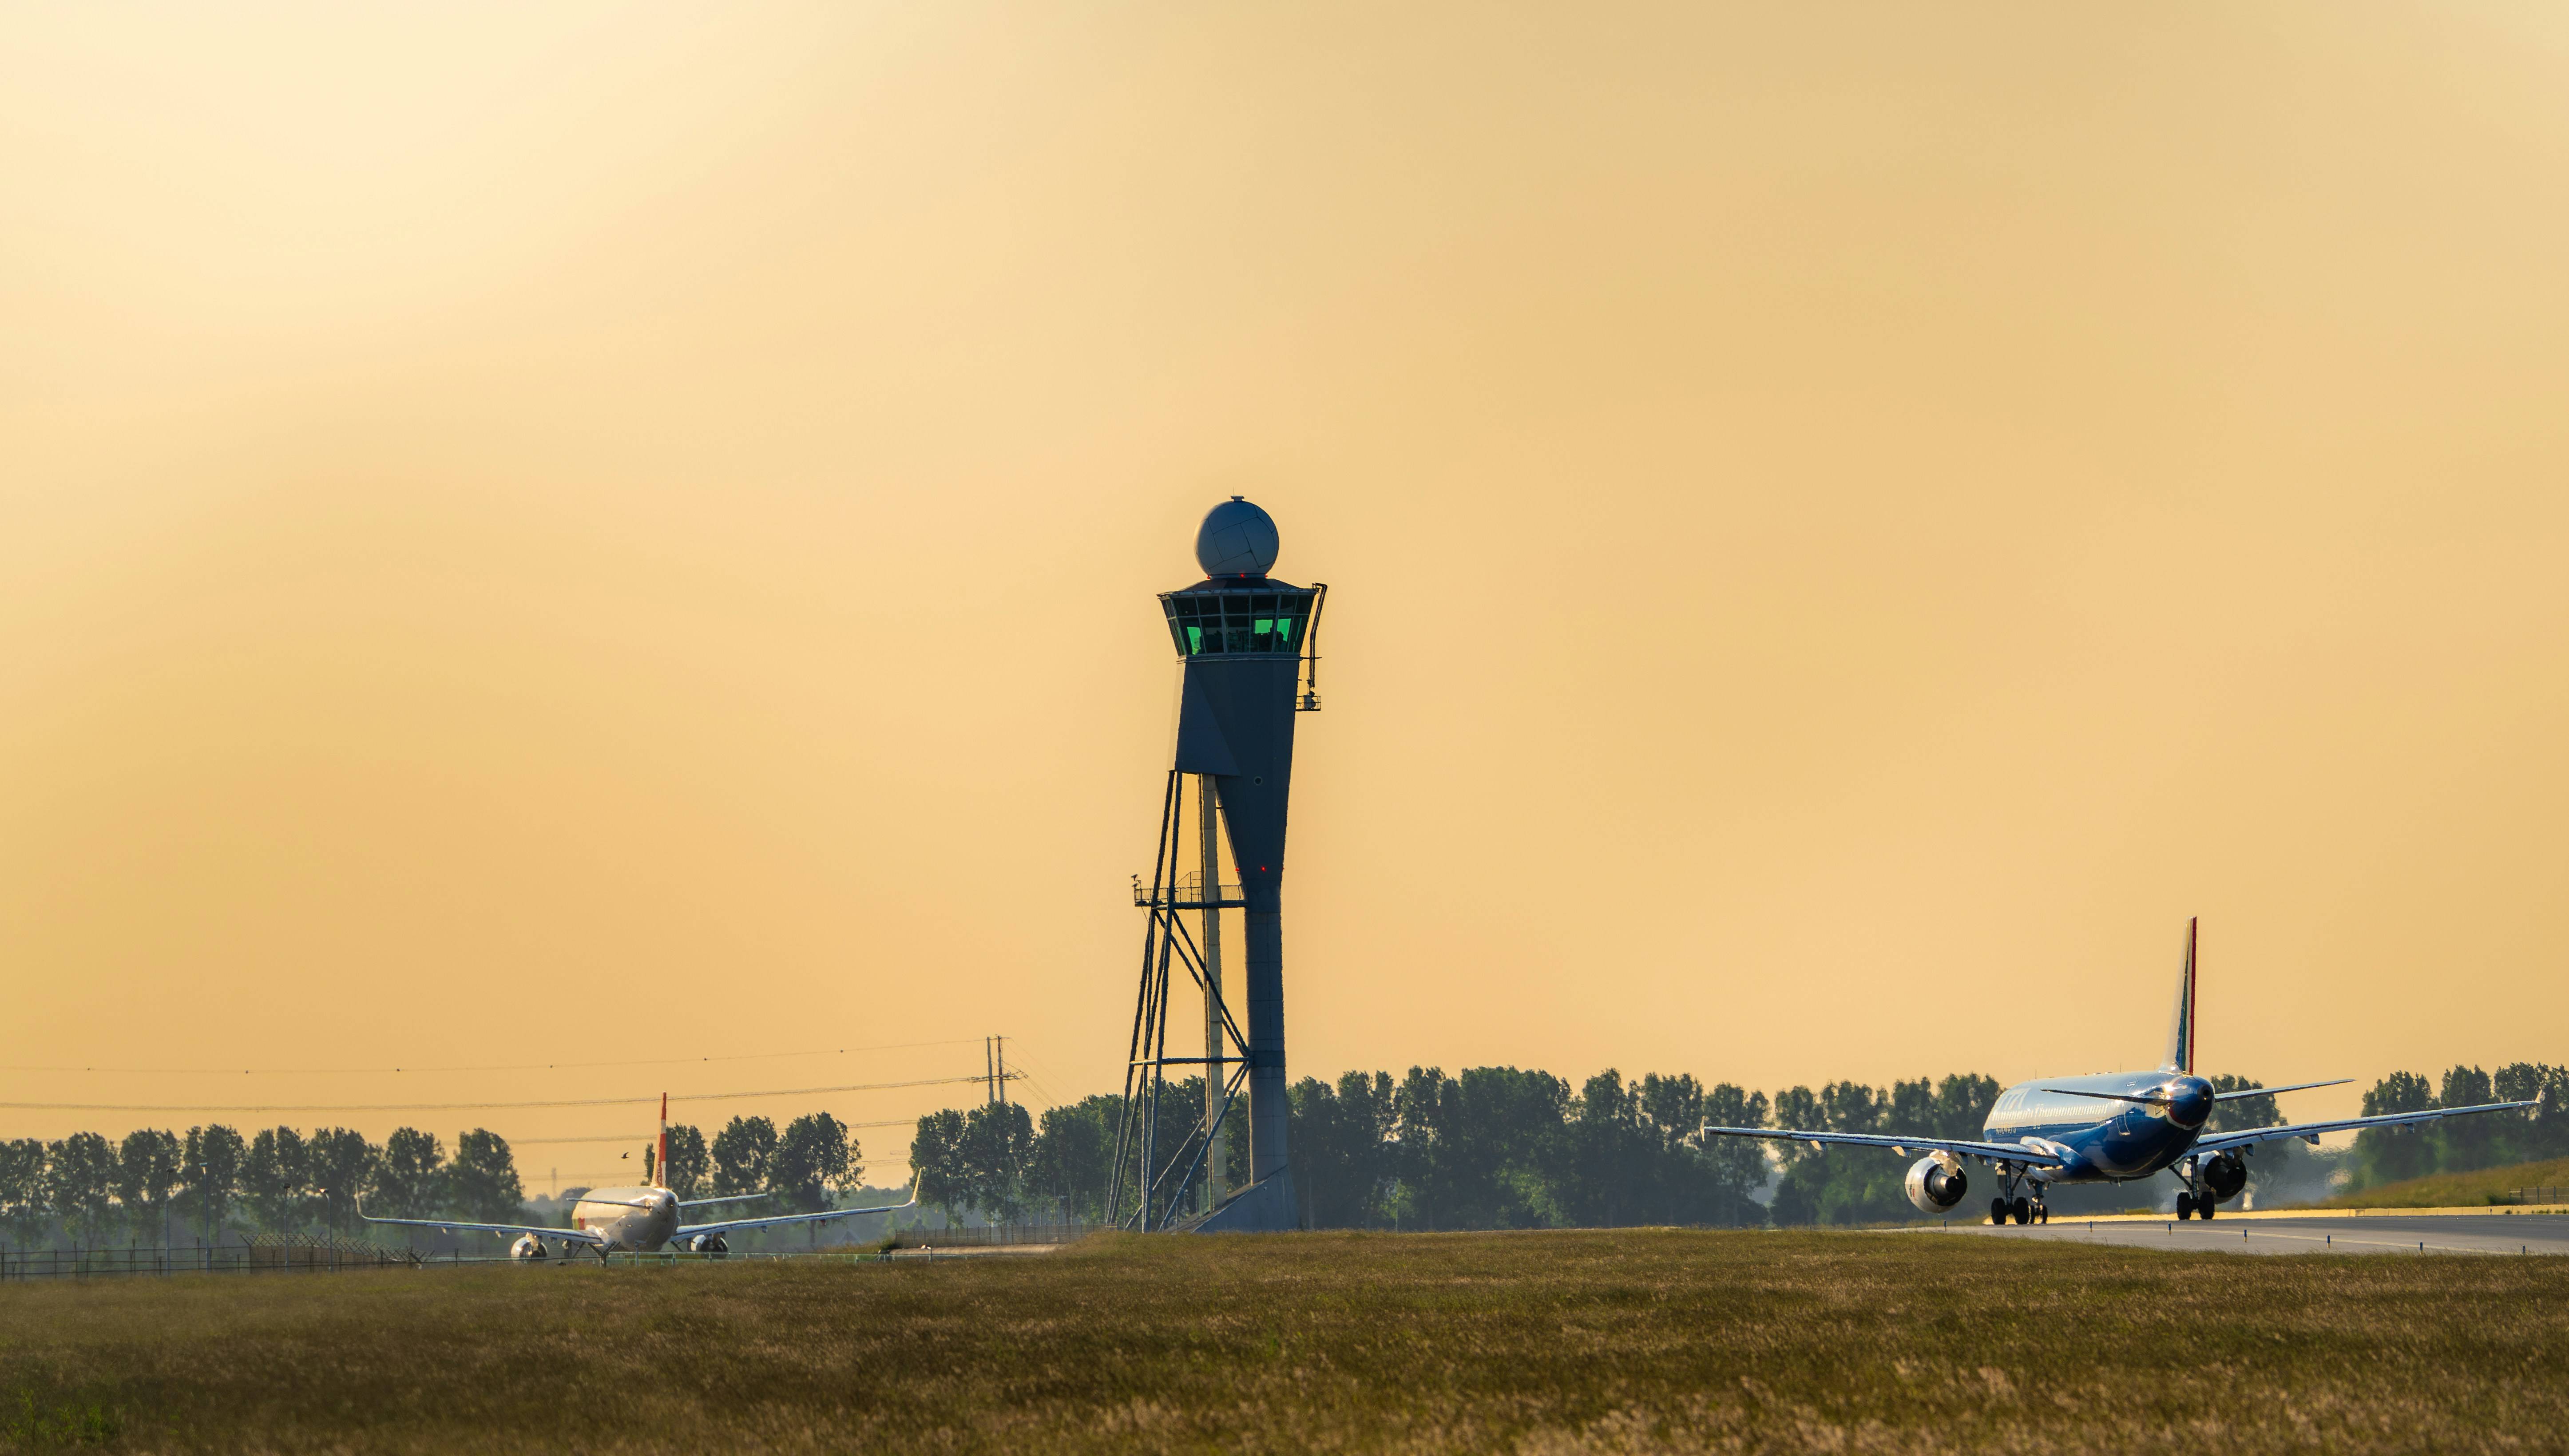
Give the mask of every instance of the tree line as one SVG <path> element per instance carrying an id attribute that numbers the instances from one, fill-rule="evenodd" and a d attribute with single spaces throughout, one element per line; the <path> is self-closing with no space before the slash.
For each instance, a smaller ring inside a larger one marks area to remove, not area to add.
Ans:
<path id="1" fill-rule="evenodd" d="M 226 1232 L 245 1229 L 274 1234 L 356 1231 L 359 1202 L 372 1216 L 529 1224 L 525 1193 L 509 1142 L 484 1128 L 460 1133 L 451 1155 L 438 1135 L 404 1126 L 377 1145 L 351 1129 L 272 1127 L 248 1135 L 216 1123 L 185 1130 L 138 1129 L 117 1142 L 90 1131 L 49 1142 L 34 1138 L 0 1141 L 0 1230 L 18 1250 L 42 1247 L 57 1237 L 89 1246 L 121 1239 L 157 1244 L 192 1237 L 215 1243 Z M 766 1117 L 735 1118 L 710 1141 L 694 1126 L 670 1127 L 669 1185 L 681 1198 L 766 1193 L 794 1211 L 817 1211 L 859 1188 L 864 1172 L 857 1137 L 829 1113 L 794 1118 L 782 1132 Z M 642 1177 L 650 1178 L 654 1150 L 645 1148 Z"/>
<path id="2" fill-rule="evenodd" d="M 2475 1065 L 2455 1065 L 2435 1084 L 2419 1073 L 2398 1072 L 2383 1079 L 2364 1096 L 2363 1113 L 2373 1115 L 2518 1101 L 2538 1103 L 2529 1116 L 2498 1114 L 2445 1120 L 2410 1128 L 2369 1130 L 2358 1135 L 2350 1181 L 2357 1188 L 2374 1187 L 2410 1178 L 2569 1157 L 2569 1068 L 2521 1061 L 2488 1073 Z"/>
<path id="3" fill-rule="evenodd" d="M 1886 1089 L 1848 1080 L 1766 1094 L 1659 1073 L 1629 1081 L 1612 1069 L 1573 1086 L 1553 1073 L 1507 1067 L 1470 1067 L 1457 1076 L 1414 1066 L 1404 1077 L 1350 1071 L 1331 1083 L 1306 1077 L 1289 1088 L 1289 1138 L 1305 1227 L 1430 1230 L 1652 1225 L 1838 1225 L 1918 1219 L 1902 1185 L 1912 1159 L 1884 1150 L 1701 1137 L 1703 1124 L 1979 1139 L 2002 1086 L 1977 1072 L 1894 1082 Z M 918 1199 L 956 1218 L 1106 1220 L 1112 1180 L 1122 1099 L 1103 1094 L 1034 1115 L 1012 1103 L 942 1111 L 920 1118 L 911 1151 Z M 2322 1193 L 2337 1174 L 2360 1188 L 2419 1175 L 2569 1155 L 2569 1069 L 2520 1062 L 2492 1074 L 2457 1066 L 2436 1087 L 2415 1073 L 2392 1073 L 2365 1095 L 2367 1115 L 2509 1100 L 2540 1101 L 2532 1117 L 2499 1114 L 2408 1129 L 2367 1131 L 2347 1153 L 2315 1156 L 2296 1140 L 2263 1146 L 2251 1161 L 2252 1187 Z M 1202 1081 L 1173 1081 L 1160 1104 L 1159 1146 L 1175 1150 L 1202 1118 Z M 2221 1101 L 2209 1130 L 2243 1130 L 2287 1121 L 2272 1094 Z M 2173 1190 L 2168 1188 L 2063 1189 L 2054 1199 L 2120 1207 Z M 1235 1117 L 1225 1128 L 1235 1182 L 1247 1166 L 1245 1126 Z M 2263 1083 L 2226 1073 L 2209 1078 L 2219 1092 L 2259 1092 Z M 1173 1196 L 1180 1209 L 1196 1207 L 1201 1174 Z"/>
<path id="4" fill-rule="evenodd" d="M 506 1222 L 518 1219 L 524 1195 L 508 1142 L 483 1128 L 462 1133 L 451 1159 L 438 1136 L 412 1128 L 397 1129 L 380 1146 L 347 1128 L 320 1128 L 308 1135 L 283 1125 L 244 1135 L 230 1126 L 190 1126 L 184 1135 L 163 1129 L 137 1129 L 118 1143 L 89 1131 L 49 1143 L 33 1138 L 0 1142 L 0 1226 L 18 1249 L 38 1248 L 59 1232 L 73 1243 L 94 1245 L 121 1236 L 148 1243 L 174 1242 L 184 1230 L 211 1243 L 226 1230 L 245 1227 L 273 1233 L 353 1229 L 360 1198 L 378 1215 Z"/>
<path id="5" fill-rule="evenodd" d="M 766 1117 L 736 1117 L 709 1142 L 694 1126 L 672 1124 L 669 1129 L 669 1161 L 666 1185 L 680 1199 L 766 1193 L 791 1212 L 819 1212 L 863 1187 L 862 1147 L 855 1134 L 828 1112 L 796 1117 L 782 1132 Z M 645 1149 L 644 1166 L 646 1181 L 654 1170 L 655 1149 Z"/>
<path id="6" fill-rule="evenodd" d="M 1675 1223 L 1762 1224 L 1765 1212 L 1747 1197 L 1765 1178 L 1765 1163 L 1753 1145 L 1696 1136 L 1703 1121 L 1762 1126 L 1768 1099 L 1725 1083 L 1707 1088 L 1690 1076 L 1597 1074 L 1578 1087 L 1546 1071 L 1477 1066 L 1451 1077 L 1438 1068 L 1416 1066 L 1396 1081 L 1388 1072 L 1348 1072 L 1333 1084 L 1306 1077 L 1288 1089 L 1288 1133 L 1305 1226 L 1433 1230 Z M 1046 1110 L 1038 1123 L 1023 1107 L 1001 1103 L 922 1116 L 911 1149 L 918 1198 L 956 1217 L 1106 1220 L 1122 1109 L 1121 1097 L 1101 1095 Z M 1159 1104 L 1158 1144 L 1175 1150 L 1202 1118 L 1203 1082 L 1191 1077 L 1171 1083 Z M 1236 1178 L 1249 1166 L 1245 1120 L 1226 1121 L 1227 1155 Z M 1170 1194 L 1181 1208 L 1196 1206 L 1202 1170 Z"/>
<path id="7" fill-rule="evenodd" d="M 1885 1151 L 1700 1138 L 1701 1124 L 1978 1137 L 2000 1084 L 1978 1073 L 1895 1082 L 1886 1089 L 1849 1081 L 1763 1094 L 1683 1076 L 1599 1074 L 1577 1086 L 1541 1070 L 1412 1068 L 1400 1079 L 1379 1071 L 1297 1081 L 1287 1093 L 1297 1189 L 1307 1227 L 1435 1230 L 1638 1225 L 1847 1224 L 1916 1218 L 1900 1186 L 1909 1161 Z M 215 1240 L 229 1230 L 353 1232 L 359 1200 L 376 1216 L 532 1223 L 509 1142 L 484 1128 L 460 1133 L 451 1154 L 438 1135 L 405 1126 L 377 1145 L 349 1128 L 238 1130 L 217 1125 L 0 1142 L 0 1231 L 20 1250 L 51 1242 Z M 954 1218 L 1106 1220 L 1122 1099 L 1102 1094 L 1034 1115 L 1015 1103 L 939 1111 L 920 1118 L 911 1149 L 918 1198 Z M 2569 1156 L 2569 1068 L 2521 1061 L 2494 1071 L 2458 1064 L 2437 1079 L 2396 1071 L 2364 1094 L 2366 1115 L 2522 1100 L 2539 1104 L 2529 1117 L 2502 1114 L 2363 1133 L 2349 1152 L 2320 1159 L 2295 1142 L 2266 1146 L 2251 1163 L 2252 1188 L 2339 1175 L 2353 1187 Z M 768 1193 L 790 1211 L 821 1211 L 858 1192 L 866 1172 L 858 1138 L 828 1112 L 776 1124 L 764 1117 L 735 1117 L 710 1140 L 696 1126 L 671 1125 L 668 1186 L 682 1198 Z M 1160 1146 L 1177 1148 L 1202 1114 L 1202 1082 L 1174 1082 L 1160 1104 Z M 2213 1130 L 2269 1126 L 2285 1121 L 2273 1096 L 2221 1102 Z M 1226 1128 L 1234 1179 L 1248 1167 L 1245 1121 Z M 2258 1082 L 2227 1075 L 2211 1079 L 2219 1090 L 2256 1090 Z M 1173 1196 L 1195 1207 L 1202 1174 Z M 2130 1189 L 2094 1195 L 2131 1203 Z"/>

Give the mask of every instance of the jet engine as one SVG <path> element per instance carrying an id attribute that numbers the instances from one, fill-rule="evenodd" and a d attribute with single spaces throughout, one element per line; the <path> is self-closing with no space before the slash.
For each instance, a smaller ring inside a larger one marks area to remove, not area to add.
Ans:
<path id="1" fill-rule="evenodd" d="M 1937 1157 L 1923 1158 L 1909 1170 L 1905 1182 L 1906 1195 L 1921 1211 L 1932 1214 L 1948 1213 L 1959 1205 L 1967 1192 L 1968 1178 L 1959 1163 L 1950 1167 Z"/>
<path id="2" fill-rule="evenodd" d="M 511 1247 L 510 1254 L 513 1259 L 520 1260 L 540 1261 L 549 1257 L 547 1249 L 541 1239 L 531 1234 L 521 1236 Z"/>
<path id="3" fill-rule="evenodd" d="M 720 1234 L 705 1234 L 692 1237 L 688 1245 L 690 1252 L 712 1255 L 722 1255 L 728 1252 L 727 1242 Z"/>
<path id="4" fill-rule="evenodd" d="M 2198 1168 L 2198 1177 L 2202 1187 L 2218 1201 L 2225 1201 L 2237 1197 L 2245 1188 L 2248 1172 L 2244 1158 L 2237 1151 L 2228 1151 L 2206 1158 Z"/>

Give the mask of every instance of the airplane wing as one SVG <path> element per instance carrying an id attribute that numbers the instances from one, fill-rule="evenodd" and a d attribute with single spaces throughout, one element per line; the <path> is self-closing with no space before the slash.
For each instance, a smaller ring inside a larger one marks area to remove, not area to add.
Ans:
<path id="1" fill-rule="evenodd" d="M 2538 1103 L 2526 1101 L 2364 1117 L 2325 1122 L 2292 1124 L 2207 1135 L 2196 1142 L 2193 1152 L 2215 1152 L 2293 1138 L 2305 1138 L 2315 1143 L 2321 1134 L 2369 1128 L 2407 1125 L 2450 1117 L 2536 1107 Z"/>
<path id="2" fill-rule="evenodd" d="M 672 1236 L 672 1242 L 704 1234 L 723 1234 L 791 1225 L 816 1223 L 865 1215 L 893 1212 L 916 1207 L 918 1202 L 915 1194 L 907 1203 L 896 1205 L 823 1211 L 816 1213 L 784 1215 L 680 1226 Z"/>
<path id="3" fill-rule="evenodd" d="M 1700 1131 L 1705 1134 L 1823 1145 L 1840 1145 L 1887 1148 L 1897 1151 L 1941 1151 L 1997 1163 L 2011 1163 L 2042 1167 L 2065 1167 L 2066 1161 L 2060 1154 L 2027 1144 L 1806 1131 L 1704 1127 Z"/>
<path id="4" fill-rule="evenodd" d="M 694 1200 L 681 1200 L 677 1206 L 682 1210 L 732 1203 L 762 1200 L 774 1197 L 771 1193 L 762 1192 L 748 1194 L 725 1196 Z"/>
<path id="5" fill-rule="evenodd" d="M 432 1229 L 452 1233 L 491 1233 L 495 1235 L 533 1235 L 546 1239 L 595 1246 L 602 1245 L 605 1240 L 589 1231 L 556 1227 L 508 1224 L 491 1224 L 442 1220 L 397 1219 L 366 1216 L 360 1211 L 359 1218 L 368 1224 Z"/>

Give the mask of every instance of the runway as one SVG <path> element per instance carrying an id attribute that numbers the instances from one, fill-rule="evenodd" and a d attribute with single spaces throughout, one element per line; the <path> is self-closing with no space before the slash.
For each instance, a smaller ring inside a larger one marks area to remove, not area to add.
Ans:
<path id="1" fill-rule="evenodd" d="M 2043 1225 L 1999 1227 L 1977 1220 L 1924 1231 L 1935 1236 L 1949 1235 L 2025 1241 L 2064 1240 L 2132 1248 L 2257 1254 L 2569 1255 L 2569 1214 L 2450 1213 L 2423 1211 L 2414 1214 L 2368 1212 L 2355 1213 L 2253 1213 L 2220 1216 L 2209 1223 L 2105 1216 L 2093 1220 L 2060 1218 Z"/>

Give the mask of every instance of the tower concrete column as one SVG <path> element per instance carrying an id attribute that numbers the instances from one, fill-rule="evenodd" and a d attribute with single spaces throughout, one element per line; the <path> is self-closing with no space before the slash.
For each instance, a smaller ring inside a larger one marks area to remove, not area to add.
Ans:
<path id="1" fill-rule="evenodd" d="M 1246 911 L 1244 971 L 1251 1064 L 1247 1083 L 1251 1125 L 1251 1182 L 1263 1182 L 1288 1168 L 1286 1078 L 1284 1006 L 1281 910 L 1252 908 Z"/>

